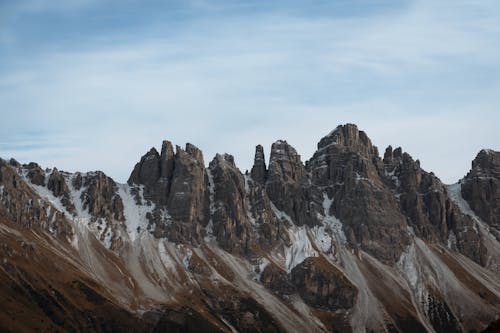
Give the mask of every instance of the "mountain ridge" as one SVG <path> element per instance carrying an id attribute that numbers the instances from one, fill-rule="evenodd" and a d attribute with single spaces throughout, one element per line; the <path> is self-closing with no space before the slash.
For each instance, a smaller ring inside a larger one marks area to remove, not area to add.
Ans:
<path id="1" fill-rule="evenodd" d="M 457 185 L 445 186 L 434 174 L 421 170 L 419 162 L 399 148 L 388 147 L 382 157 L 367 135 L 351 123 L 338 127 L 320 140 L 316 153 L 304 164 L 295 149 L 282 139 L 272 144 L 267 165 L 262 145 L 257 145 L 252 170 L 244 174 L 238 169 L 231 154 L 216 155 L 206 168 L 201 150 L 189 143 L 183 148 L 163 140 L 161 152 L 152 147 L 135 166 L 127 184 L 119 184 L 102 172 L 66 173 L 55 169 L 43 170 L 35 163 L 21 165 L 15 161 L 0 161 L 0 214 L 6 221 L 0 233 L 19 239 L 35 237 L 35 247 L 47 248 L 60 257 L 62 248 L 78 269 L 95 282 L 95 287 L 77 287 L 105 303 L 115 304 L 124 311 L 134 313 L 138 331 L 153 331 L 164 325 L 196 331 L 188 322 L 194 317 L 200 327 L 223 331 L 397 331 L 463 331 L 483 329 L 498 318 L 500 307 L 499 178 L 500 152 L 481 150 L 474 160 L 471 171 Z M 85 330 L 81 327 L 68 328 L 45 312 L 52 326 L 65 330 Z M 53 313 L 75 312 L 56 298 Z M 96 324 L 91 330 L 106 331 L 106 327 Z M 13 279 L 3 263 L 3 274 Z"/>

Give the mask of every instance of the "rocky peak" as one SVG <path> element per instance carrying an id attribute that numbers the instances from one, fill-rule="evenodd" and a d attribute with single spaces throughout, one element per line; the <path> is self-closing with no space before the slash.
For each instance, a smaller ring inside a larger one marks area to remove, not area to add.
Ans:
<path id="1" fill-rule="evenodd" d="M 32 183 L 33 184 L 40 186 L 45 186 L 45 176 L 46 176 L 44 171 L 37 163 L 31 162 L 29 164 L 25 165 L 23 165 L 24 170 L 28 171 L 27 172 L 26 174 Z"/>
<path id="2" fill-rule="evenodd" d="M 208 202 L 208 180 L 204 164 L 202 151 L 193 145 L 188 143 L 185 150 L 176 145 L 173 173 L 168 198 L 168 211 L 176 221 L 191 223 L 198 221 L 206 226 Z"/>
<path id="3" fill-rule="evenodd" d="M 160 176 L 160 156 L 157 150 L 153 147 L 142 157 L 139 163 L 137 163 L 128 181 L 129 184 L 134 184 L 141 185 L 150 186 L 154 185 Z"/>
<path id="4" fill-rule="evenodd" d="M 271 151 L 268 174 L 268 182 L 280 181 L 290 183 L 296 183 L 301 181 L 305 174 L 305 169 L 300 156 L 293 147 L 283 140 L 279 140 L 272 144 Z"/>
<path id="5" fill-rule="evenodd" d="M 271 148 L 271 153 L 265 188 L 268 195 L 273 204 L 281 211 L 285 212 L 296 224 L 300 225 L 304 224 L 313 225 L 316 223 L 316 212 L 311 206 L 315 204 L 311 199 L 311 195 L 305 168 L 296 150 L 285 141 L 279 140 L 274 143 Z"/>
<path id="6" fill-rule="evenodd" d="M 487 149 L 483 149 L 478 153 L 476 157 L 472 162 L 472 168 L 471 172 L 477 175 L 490 176 L 494 176 L 498 177 L 500 174 L 500 153 L 493 150 Z"/>
<path id="7" fill-rule="evenodd" d="M 199 148 L 190 143 L 187 143 L 186 145 L 185 152 L 191 156 L 196 162 L 202 164 L 200 165 L 204 165 L 203 153 L 202 152 Z"/>
<path id="8" fill-rule="evenodd" d="M 71 200 L 70 191 L 66 183 L 64 175 L 60 172 L 55 167 L 50 174 L 48 178 L 47 184 L 47 188 L 52 192 L 55 197 L 59 197 L 62 204 L 66 207 L 67 211 L 71 213 L 75 213 L 75 208 Z"/>
<path id="9" fill-rule="evenodd" d="M 347 124 L 343 125 L 340 125 L 326 136 L 319 141 L 318 146 L 318 151 L 332 145 L 336 145 L 340 148 L 360 153 L 365 156 L 378 156 L 378 151 L 376 147 L 372 145 L 371 141 L 364 131 L 360 131 L 356 125 L 352 124 Z"/>
<path id="10" fill-rule="evenodd" d="M 121 198 L 117 193 L 117 186 L 113 179 L 109 177 L 101 171 L 89 173 L 82 178 L 82 186 L 85 188 L 82 197 L 83 208 L 89 211 L 94 220 L 98 218 L 110 220 L 124 221 L 124 206 Z"/>
<path id="11" fill-rule="evenodd" d="M 476 214 L 485 222 L 489 224 L 500 236 L 500 153 L 492 150 L 481 150 L 473 161 L 471 170 L 461 182 L 461 193 L 463 197 Z"/>
<path id="12" fill-rule="evenodd" d="M 267 170 L 266 167 L 264 151 L 263 147 L 261 145 L 257 145 L 256 148 L 254 160 L 254 164 L 251 170 L 251 176 L 254 181 L 258 183 L 263 184 L 265 183 Z"/>
<path id="13" fill-rule="evenodd" d="M 391 164 L 393 160 L 393 149 L 391 145 L 389 145 L 386 149 L 384 154 L 383 161 L 386 164 Z"/>
<path id="14" fill-rule="evenodd" d="M 419 237 L 431 242 L 447 242 L 450 236 L 455 239 L 460 251 L 477 262 L 481 262 L 478 246 L 479 239 L 472 226 L 473 222 L 466 216 L 461 215 L 456 205 L 451 201 L 443 184 L 433 173 L 427 172 L 421 168 L 419 160 L 414 160 L 411 155 L 399 148 L 394 150 L 389 146 L 386 150 L 383 161 L 386 179 L 397 198 L 400 209 L 406 217 L 414 233 Z"/>
<path id="15" fill-rule="evenodd" d="M 213 228 L 213 232 L 219 244 L 225 249 L 230 252 L 245 253 L 249 251 L 253 242 L 253 237 L 252 228 L 248 220 L 246 200 L 245 180 L 239 169 L 236 167 L 233 156 L 228 154 L 217 154 L 209 165 L 214 184 L 214 206 L 218 208 L 212 213 Z"/>
<path id="16" fill-rule="evenodd" d="M 169 178 L 172 176 L 174 165 L 174 154 L 173 147 L 171 142 L 166 140 L 162 142 L 162 146 L 160 158 L 160 177 L 163 178 Z"/>
<path id="17" fill-rule="evenodd" d="M 234 156 L 226 153 L 224 154 L 218 154 L 218 152 L 210 164 L 211 166 L 216 165 L 220 167 L 224 168 L 228 167 L 233 169 L 237 169 L 234 159 Z"/>

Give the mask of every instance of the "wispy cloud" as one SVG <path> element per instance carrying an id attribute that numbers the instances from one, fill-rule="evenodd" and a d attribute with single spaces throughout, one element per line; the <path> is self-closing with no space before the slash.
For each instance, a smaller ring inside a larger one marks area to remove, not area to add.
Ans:
<path id="1" fill-rule="evenodd" d="M 0 105 L 4 126 L 0 135 L 0 155 L 33 160 L 71 170 L 100 168 L 124 182 L 136 160 L 148 147 L 166 138 L 179 143 L 190 141 L 204 149 L 207 161 L 219 150 L 234 153 L 241 169 L 250 168 L 253 157 L 253 146 L 258 143 L 267 145 L 279 138 L 289 139 L 307 159 L 312 154 L 318 139 L 341 122 L 356 122 L 367 131 L 376 145 L 399 144 L 422 161 L 424 166 L 450 182 L 464 175 L 476 150 L 483 146 L 499 149 L 500 135 L 494 125 L 499 123 L 498 107 L 500 100 L 499 60 L 498 5 L 494 2 L 447 1 L 443 2 L 417 1 L 370 12 L 339 14 L 340 9 L 326 6 L 332 15 L 311 13 L 305 8 L 274 5 L 267 11 L 263 2 L 248 13 L 233 6 L 228 17 L 215 15 L 230 5 L 224 1 L 194 1 L 184 10 L 197 12 L 188 18 L 149 21 L 146 17 L 121 31 L 105 26 L 87 33 L 78 43 L 65 40 L 55 42 L 35 56 L 21 52 L 9 60 L 8 68 L 0 67 Z M 42 145 L 29 149 L 29 145 L 16 146 L 16 135 L 34 131 L 50 133 Z M 48 2 L 39 2 L 38 10 L 53 10 Z M 99 4 L 83 1 L 79 5 L 94 8 Z"/>

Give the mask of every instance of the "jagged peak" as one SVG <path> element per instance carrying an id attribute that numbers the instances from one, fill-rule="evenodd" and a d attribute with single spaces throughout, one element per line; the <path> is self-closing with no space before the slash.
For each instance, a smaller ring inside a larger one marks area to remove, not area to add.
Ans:
<path id="1" fill-rule="evenodd" d="M 500 172 L 500 152 L 495 151 L 491 149 L 481 149 L 476 156 L 472 162 L 472 170 L 494 171 L 496 173 Z"/>
<path id="2" fill-rule="evenodd" d="M 358 129 L 357 125 L 350 123 L 339 125 L 326 136 L 321 139 L 317 146 L 318 150 L 321 150 L 334 145 L 365 154 L 378 156 L 378 151 L 376 147 L 372 145 L 371 141 L 365 132 Z"/>
<path id="3" fill-rule="evenodd" d="M 162 143 L 161 155 L 163 155 L 169 153 L 169 152 L 173 152 L 173 146 L 171 142 L 172 141 L 164 140 Z"/>
<path id="4" fill-rule="evenodd" d="M 182 149 L 179 145 L 176 145 L 176 155 L 179 156 L 183 156 L 181 155 L 186 154 L 188 155 L 196 161 L 201 164 L 204 165 L 204 160 L 202 151 L 197 147 L 194 145 L 190 143 L 186 143 L 185 148 L 186 149 Z"/>
<path id="5" fill-rule="evenodd" d="M 159 153 L 155 147 L 152 147 L 144 156 L 144 157 L 153 156 L 159 156 Z"/>
<path id="6" fill-rule="evenodd" d="M 213 168 L 216 165 L 228 165 L 233 168 L 236 168 L 235 160 L 233 155 L 227 153 L 221 154 L 217 153 L 210 164 L 209 168 Z"/>
<path id="7" fill-rule="evenodd" d="M 390 144 L 385 150 L 383 161 L 386 164 L 390 164 L 394 162 L 395 161 L 405 160 L 406 161 L 413 161 L 413 159 L 411 155 L 406 152 L 404 152 L 402 148 L 398 147 L 394 149 Z"/>
<path id="8" fill-rule="evenodd" d="M 301 159 L 301 157 L 293 147 L 284 140 L 279 140 L 272 144 L 271 149 L 269 167 L 267 173 L 267 181 L 272 180 L 276 180 L 276 175 L 285 180 L 290 180 L 297 181 L 303 177 L 305 173 L 305 167 Z"/>
<path id="9" fill-rule="evenodd" d="M 272 144 L 271 149 L 271 154 L 270 158 L 272 162 L 273 159 L 279 159 L 288 157 L 293 156 L 297 156 L 300 160 L 300 156 L 297 152 L 294 147 L 289 144 L 286 140 L 277 140 Z"/>
<path id="10" fill-rule="evenodd" d="M 255 151 L 254 163 L 252 168 L 251 171 L 251 176 L 253 180 L 257 182 L 262 184 L 265 182 L 267 171 L 263 146 L 259 144 L 259 145 L 256 146 Z"/>

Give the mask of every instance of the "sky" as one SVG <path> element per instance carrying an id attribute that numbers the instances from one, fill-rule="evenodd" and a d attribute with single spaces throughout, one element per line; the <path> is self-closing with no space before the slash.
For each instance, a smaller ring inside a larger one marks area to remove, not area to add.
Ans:
<path id="1" fill-rule="evenodd" d="M 255 145 L 263 144 L 267 158 L 272 142 L 283 138 L 293 145 L 305 161 L 312 156 L 320 139 L 340 124 L 353 123 L 366 132 L 382 154 L 387 145 L 400 146 L 446 183 L 454 183 L 466 174 L 475 155 L 481 148 L 500 149 L 500 2 L 496 0 L 312 0 L 308 1 L 286 0 L 148 0 L 0 0 L 0 156 L 70 171 L 101 170 L 119 182 L 126 182 L 137 160 L 152 147 L 160 148 L 163 139 L 183 147 L 187 141 L 203 149 L 206 165 L 218 153 L 232 153 L 242 172 L 252 167 Z"/>

